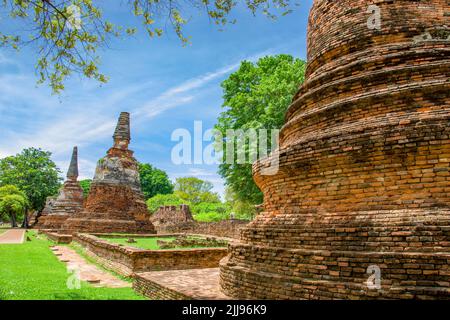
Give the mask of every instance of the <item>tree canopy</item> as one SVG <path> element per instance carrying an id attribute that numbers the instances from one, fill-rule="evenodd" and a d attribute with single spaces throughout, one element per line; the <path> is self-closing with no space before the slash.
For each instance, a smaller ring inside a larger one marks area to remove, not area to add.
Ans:
<path id="1" fill-rule="evenodd" d="M 0 159 L 0 186 L 13 185 L 25 193 L 29 201 L 30 208 L 35 210 L 40 211 L 44 208 L 45 202 L 47 197 L 57 194 L 60 187 L 61 178 L 59 176 L 60 172 L 56 165 L 51 159 L 51 153 L 34 148 L 25 149 L 19 154 Z"/>
<path id="2" fill-rule="evenodd" d="M 304 80 L 306 62 L 288 55 L 265 56 L 255 63 L 243 61 L 239 69 L 222 82 L 223 94 L 224 101 L 222 106 L 225 110 L 220 114 L 215 128 L 225 137 L 229 129 L 237 130 L 260 129 L 272 130 L 281 128 L 284 122 L 284 116 L 299 86 Z M 229 163 L 224 161 L 219 167 L 219 172 L 238 199 L 251 204 L 258 204 L 262 202 L 262 194 L 254 182 L 252 176 L 252 163 L 240 164 L 236 161 Z M 269 140 L 267 147 L 269 153 L 272 146 Z M 228 157 L 224 147 L 224 158 Z M 249 152 L 247 148 L 245 152 L 247 156 Z"/>
<path id="3" fill-rule="evenodd" d="M 174 192 L 174 187 L 168 176 L 168 175 L 165 171 L 158 169 L 154 167 L 150 164 L 139 164 L 139 171 L 142 191 L 146 200 L 155 196 L 159 194 L 170 194 Z"/>
<path id="4" fill-rule="evenodd" d="M 211 182 L 202 180 L 198 178 L 194 177 L 184 177 L 176 179 L 175 188 L 175 194 L 180 198 L 190 204 L 195 205 L 203 202 L 210 203 L 215 203 L 220 202 L 220 196 L 216 193 L 212 192 L 213 186 Z"/>
<path id="5" fill-rule="evenodd" d="M 230 14 L 238 5 L 239 1 L 219 0 L 194 0 L 187 2 L 175 0 L 132 0 L 123 2 L 124 12 L 137 17 L 141 22 L 141 28 L 135 25 L 123 25 L 109 20 L 104 13 L 106 6 L 110 5 L 110 1 L 74 0 L 70 1 L 58 0 L 1 0 L 0 7 L 3 12 L 2 17 L 6 24 L 24 26 L 14 33 L 4 33 L 0 31 L 0 46 L 9 46 L 16 49 L 26 45 L 31 45 L 36 48 L 38 59 L 36 66 L 40 83 L 48 82 L 55 93 L 64 89 L 64 82 L 72 73 L 78 73 L 105 83 L 108 77 L 99 70 L 99 59 L 98 48 L 106 48 L 111 38 L 137 34 L 139 28 L 151 37 L 164 35 L 164 25 L 170 25 L 183 43 L 187 43 L 189 39 L 184 33 L 184 27 L 193 8 L 205 13 L 216 25 L 225 25 L 229 23 L 235 23 L 235 19 L 229 19 Z M 247 0 L 243 5 L 254 14 L 260 12 L 272 18 L 290 13 L 292 5 L 290 0 Z"/>
<path id="6" fill-rule="evenodd" d="M 158 194 L 147 200 L 147 206 L 150 212 L 153 213 L 157 211 L 161 206 L 174 205 L 188 204 L 176 195 L 174 194 Z"/>
<path id="7" fill-rule="evenodd" d="M 16 186 L 10 185 L 7 185 L 0 187 L 0 217 L 4 218 L 7 217 L 10 221 L 12 227 L 17 227 L 17 220 L 24 216 L 29 205 L 27 198 L 24 192 L 20 191 Z"/>

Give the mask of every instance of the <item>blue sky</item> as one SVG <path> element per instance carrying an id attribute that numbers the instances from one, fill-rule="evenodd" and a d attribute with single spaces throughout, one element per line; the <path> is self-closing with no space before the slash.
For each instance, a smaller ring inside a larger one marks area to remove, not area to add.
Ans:
<path id="1" fill-rule="evenodd" d="M 112 40 L 109 49 L 100 52 L 102 58 L 101 69 L 111 80 L 103 86 L 75 75 L 66 85 L 66 89 L 60 97 L 52 95 L 46 85 L 36 86 L 34 67 L 36 59 L 32 48 L 25 48 L 18 53 L 0 48 L 0 157 L 16 154 L 26 147 L 38 147 L 53 152 L 53 159 L 64 173 L 67 169 L 72 147 L 78 144 L 80 161 L 80 178 L 92 178 L 97 160 L 103 156 L 112 143 L 112 135 L 118 115 L 121 111 L 130 111 L 132 119 L 132 141 L 130 147 L 139 161 L 150 163 L 168 172 L 171 179 L 182 176 L 195 176 L 212 182 L 217 192 L 223 194 L 224 185 L 215 165 L 174 165 L 171 160 L 171 151 L 177 142 L 171 141 L 171 134 L 175 129 L 184 128 L 192 132 L 196 120 L 202 121 L 204 130 L 212 127 L 222 109 L 222 91 L 219 84 L 236 70 L 241 60 L 254 60 L 264 55 L 285 53 L 305 59 L 307 15 L 312 1 L 306 0 L 291 14 L 273 21 L 261 15 L 254 17 L 246 10 L 239 8 L 234 13 L 238 23 L 227 26 L 223 32 L 207 19 L 202 12 L 192 11 L 189 24 L 185 28 L 185 33 L 191 37 L 191 44 L 184 48 L 170 29 L 161 39 L 148 39 L 142 31 L 132 38 Z M 132 23 L 125 6 L 113 5 L 106 13 L 116 20 L 122 19 L 124 23 Z M 0 29 L 9 28 L 0 21 Z"/>

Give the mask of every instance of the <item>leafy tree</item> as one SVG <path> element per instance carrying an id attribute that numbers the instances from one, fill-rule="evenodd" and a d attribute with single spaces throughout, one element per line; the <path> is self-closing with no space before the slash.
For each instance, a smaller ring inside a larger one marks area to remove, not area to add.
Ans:
<path id="1" fill-rule="evenodd" d="M 206 222 L 219 221 L 229 219 L 229 213 L 227 209 L 227 205 L 223 203 L 219 202 L 212 203 L 206 202 L 202 202 L 192 206 L 191 209 L 194 219 L 198 221 Z"/>
<path id="2" fill-rule="evenodd" d="M 147 206 L 150 212 L 152 213 L 156 212 L 159 208 L 161 206 L 171 205 L 175 205 L 188 204 L 176 195 L 174 194 L 159 194 L 147 200 Z"/>
<path id="3" fill-rule="evenodd" d="M 20 191 L 16 186 L 10 185 L 6 185 L 0 188 L 0 217 L 8 217 L 11 223 L 11 227 L 17 227 L 17 221 L 26 215 L 26 211 L 29 204 L 26 196 L 24 192 Z"/>
<path id="4" fill-rule="evenodd" d="M 48 82 L 55 93 L 64 89 L 64 82 L 72 73 L 78 73 L 105 83 L 108 78 L 98 70 L 99 58 L 97 51 L 100 47 L 105 47 L 111 38 L 137 34 L 138 30 L 137 26 L 129 26 L 117 25 L 105 18 L 102 12 L 102 6 L 108 6 L 110 1 L 75 0 L 71 1 L 57 0 L 2 0 L 0 4 L 6 24 L 24 25 L 24 31 L 11 34 L 0 33 L 0 46 L 8 46 L 17 49 L 25 45 L 32 45 L 36 47 L 38 55 L 37 69 L 40 83 Z M 187 44 L 188 40 L 183 31 L 191 7 L 197 8 L 206 14 L 216 25 L 224 25 L 236 22 L 227 18 L 232 11 L 238 5 L 238 1 L 220 0 L 194 0 L 187 2 L 176 0 L 130 0 L 123 3 L 131 14 L 141 20 L 143 29 L 150 37 L 161 36 L 163 32 L 163 26 L 169 22 L 182 42 Z M 279 14 L 283 15 L 291 12 L 291 0 L 247 0 L 244 5 L 254 14 L 260 11 L 273 19 Z"/>
<path id="5" fill-rule="evenodd" d="M 173 193 L 174 187 L 168 176 L 166 172 L 156 168 L 149 164 L 139 164 L 139 169 L 142 191 L 144 194 L 146 200 L 151 198 L 158 194 L 169 194 Z"/>
<path id="6" fill-rule="evenodd" d="M 242 62 L 240 68 L 222 83 L 224 101 L 222 106 L 225 110 L 218 116 L 218 122 L 215 127 L 225 138 L 229 129 L 237 130 L 260 129 L 272 130 L 281 128 L 284 122 L 284 116 L 299 86 L 304 80 L 306 63 L 289 55 L 264 56 L 255 63 L 246 61 Z M 238 164 L 234 154 L 235 160 L 232 164 L 225 162 L 219 165 L 219 174 L 225 179 L 226 183 L 233 191 L 239 200 L 252 204 L 261 203 L 263 197 L 261 192 L 253 181 L 251 164 Z M 248 160 L 249 153 L 247 141 L 245 153 Z M 267 144 L 268 154 L 272 147 L 270 141 Z M 224 148 L 224 159 L 226 159 L 226 148 Z"/>
<path id="7" fill-rule="evenodd" d="M 91 187 L 92 181 L 91 179 L 87 179 L 79 181 L 80 185 L 83 190 L 84 197 L 87 197 L 89 193 Z"/>
<path id="8" fill-rule="evenodd" d="M 56 195 L 60 187 L 61 178 L 59 176 L 60 172 L 55 163 L 50 158 L 52 153 L 43 151 L 40 149 L 30 148 L 24 150 L 19 154 L 0 159 L 0 186 L 10 185 L 14 185 L 25 193 L 31 208 L 37 211 L 41 211 L 44 207 L 47 196 Z"/>
<path id="9" fill-rule="evenodd" d="M 228 186 L 225 191 L 225 202 L 228 208 L 228 212 L 233 213 L 236 219 L 251 220 L 253 219 L 257 212 L 254 204 L 247 201 L 244 201 L 238 198 L 235 192 Z"/>
<path id="10" fill-rule="evenodd" d="M 212 192 L 213 186 L 211 182 L 205 181 L 195 177 L 183 177 L 176 179 L 175 188 L 175 194 L 181 199 L 194 205 L 204 202 L 215 203 L 220 202 L 220 198 L 218 194 Z"/>

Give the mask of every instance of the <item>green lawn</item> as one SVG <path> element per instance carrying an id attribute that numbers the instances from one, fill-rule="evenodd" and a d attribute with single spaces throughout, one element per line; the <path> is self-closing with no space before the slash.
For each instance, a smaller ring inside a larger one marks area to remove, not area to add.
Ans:
<path id="1" fill-rule="evenodd" d="M 175 240 L 175 237 L 158 237 L 146 238 L 132 237 L 137 243 L 128 243 L 126 238 L 110 238 L 104 237 L 103 240 L 106 240 L 112 243 L 121 244 L 125 246 L 136 247 L 134 248 L 153 250 L 161 250 L 157 243 L 158 240 L 171 241 Z M 194 247 L 176 247 L 167 250 L 189 249 L 198 248 L 203 246 L 196 246 Z"/>
<path id="2" fill-rule="evenodd" d="M 105 238 L 107 237 L 103 238 L 102 239 L 112 243 L 120 244 L 137 248 L 144 249 L 155 250 L 159 250 L 160 248 L 157 244 L 157 240 L 171 241 L 175 240 L 175 237 L 165 237 L 145 238 L 141 238 L 133 237 L 133 239 L 137 242 L 135 243 L 129 243 L 127 242 L 128 238 Z"/>
<path id="3" fill-rule="evenodd" d="M 43 236 L 37 236 L 34 231 L 29 231 L 28 235 L 32 241 L 27 241 L 22 244 L 6 245 L 0 245 L 0 300 L 103 300 L 112 300 L 116 299 L 127 300 L 145 299 L 141 296 L 136 294 L 132 288 L 96 288 L 85 282 L 81 282 L 81 289 L 68 289 L 67 284 L 68 277 L 72 274 L 67 272 L 65 264 L 59 261 L 49 248 L 53 244 Z"/>

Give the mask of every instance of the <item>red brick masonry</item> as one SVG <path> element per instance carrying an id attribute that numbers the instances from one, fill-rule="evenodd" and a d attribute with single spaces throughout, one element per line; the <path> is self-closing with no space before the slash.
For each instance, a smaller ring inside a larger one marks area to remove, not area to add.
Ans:
<path id="1" fill-rule="evenodd" d="M 450 2 L 446 0 L 396 1 L 381 0 L 374 3 L 381 9 L 381 30 L 371 29 L 366 25 L 372 13 L 367 8 L 375 2 L 366 0 L 315 0 L 310 16 L 308 39 L 308 57 L 307 80 L 300 89 L 288 111 L 280 139 L 279 170 L 276 175 L 264 175 L 263 169 L 269 166 L 271 158 L 254 164 L 254 179 L 265 195 L 264 203 L 265 211 L 244 229 L 239 242 L 231 244 L 229 255 L 221 263 L 221 286 L 226 294 L 237 298 L 302 299 L 358 299 L 387 298 L 450 299 L 450 48 Z M 379 267 L 381 272 L 381 289 L 369 289 L 366 283 L 370 275 L 367 271 L 370 266 Z"/>
<path id="2" fill-rule="evenodd" d="M 168 270 L 174 270 L 218 267 L 220 261 L 227 253 L 227 248 L 207 248 L 174 250 L 147 250 L 110 243 L 93 235 L 83 234 L 76 234 L 73 240 L 85 248 L 87 254 L 94 258 L 105 267 L 125 276 L 130 276 L 137 272 Z"/>

